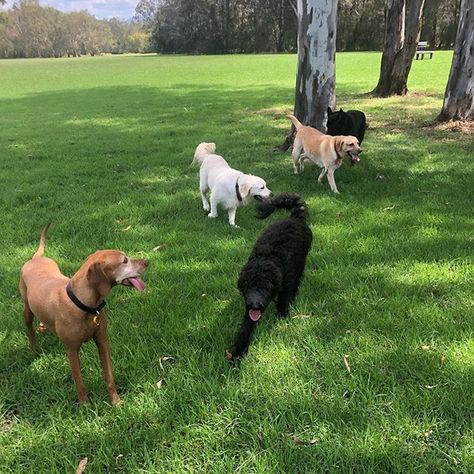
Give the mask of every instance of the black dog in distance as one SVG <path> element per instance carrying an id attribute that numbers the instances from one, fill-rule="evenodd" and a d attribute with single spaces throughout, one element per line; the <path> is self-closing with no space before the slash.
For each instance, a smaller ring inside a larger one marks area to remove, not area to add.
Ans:
<path id="1" fill-rule="evenodd" d="M 357 110 L 349 110 L 346 112 L 341 108 L 338 112 L 333 112 L 329 106 L 328 108 L 327 134 L 334 136 L 339 135 L 350 135 L 354 136 L 359 140 L 359 144 L 361 144 L 364 138 L 366 127 L 367 129 L 367 123 L 365 114 L 361 111 Z"/>
<path id="2" fill-rule="evenodd" d="M 245 315 L 238 331 L 232 349 L 225 354 L 228 359 L 239 359 L 247 352 L 254 329 L 271 301 L 275 301 L 278 315 L 285 318 L 288 314 L 290 305 L 294 300 L 297 294 L 301 278 L 303 276 L 307 255 L 310 249 L 312 240 L 312 233 L 307 223 L 308 212 L 306 204 L 302 198 L 296 194 L 284 193 L 272 198 L 258 200 L 257 205 L 257 217 L 264 219 L 269 216 L 277 209 L 285 209 L 291 211 L 290 217 L 275 222 L 267 227 L 257 241 L 247 262 L 241 270 L 238 282 L 238 287 L 245 301 Z"/>

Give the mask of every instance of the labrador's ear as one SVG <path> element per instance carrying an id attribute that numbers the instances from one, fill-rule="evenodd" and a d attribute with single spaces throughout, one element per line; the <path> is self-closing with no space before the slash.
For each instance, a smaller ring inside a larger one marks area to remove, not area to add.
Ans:
<path id="1" fill-rule="evenodd" d="M 335 139 L 335 146 L 336 152 L 340 154 L 343 150 L 344 141 L 344 137 L 342 136 L 336 136 Z"/>
<path id="2" fill-rule="evenodd" d="M 104 270 L 105 264 L 104 262 L 95 262 L 88 268 L 87 275 L 87 279 L 92 287 L 98 291 L 101 296 L 104 296 L 108 294 L 111 288 L 110 282 Z"/>
<path id="3" fill-rule="evenodd" d="M 247 177 L 246 178 L 246 179 L 239 180 L 238 185 L 239 190 L 240 194 L 244 200 L 248 196 L 251 190 L 252 186 L 252 180 Z"/>
<path id="4" fill-rule="evenodd" d="M 327 113 L 328 115 L 332 114 L 332 110 L 331 107 L 328 107 L 327 109 Z"/>

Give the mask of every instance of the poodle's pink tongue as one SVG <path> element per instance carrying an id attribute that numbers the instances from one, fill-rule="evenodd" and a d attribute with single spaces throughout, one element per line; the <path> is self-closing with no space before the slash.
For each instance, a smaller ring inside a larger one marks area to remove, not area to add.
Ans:
<path id="1" fill-rule="evenodd" d="M 139 278 L 129 278 L 128 281 L 135 289 L 141 292 L 143 292 L 145 288 L 145 285 L 143 281 Z"/>
<path id="2" fill-rule="evenodd" d="M 253 309 L 249 310 L 249 316 L 251 320 L 255 322 L 259 320 L 262 314 L 261 310 L 260 310 Z"/>

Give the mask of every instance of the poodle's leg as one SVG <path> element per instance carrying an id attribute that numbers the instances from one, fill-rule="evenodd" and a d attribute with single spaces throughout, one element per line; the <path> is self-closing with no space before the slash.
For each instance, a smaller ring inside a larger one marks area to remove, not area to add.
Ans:
<path id="1" fill-rule="evenodd" d="M 294 301 L 298 292 L 299 286 L 303 271 L 296 271 L 291 280 L 286 283 L 279 294 L 276 305 L 278 313 L 281 317 L 285 317 L 288 315 L 290 307 Z"/>
<path id="2" fill-rule="evenodd" d="M 257 322 L 251 320 L 250 317 L 246 314 L 243 320 L 235 338 L 234 343 L 230 352 L 231 352 L 232 359 L 237 359 L 243 357 L 246 353 L 248 349 L 253 332 L 257 324 Z"/>
<path id="3" fill-rule="evenodd" d="M 218 201 L 214 193 L 211 193 L 210 202 L 210 211 L 208 215 L 209 218 L 215 218 L 218 216 L 217 211 L 217 205 Z"/>
<path id="4" fill-rule="evenodd" d="M 334 177 L 334 170 L 332 169 L 328 169 L 327 173 L 328 179 L 329 184 L 331 189 L 335 194 L 339 194 L 339 192 L 336 185 Z"/>
<path id="5" fill-rule="evenodd" d="M 327 168 L 323 167 L 323 168 L 318 178 L 318 184 L 322 182 L 323 179 L 327 172 Z"/>
<path id="6" fill-rule="evenodd" d="M 303 145 L 301 141 L 297 138 L 295 138 L 295 140 L 292 152 L 294 174 L 298 174 L 300 171 L 300 156 L 303 149 Z"/>
<path id="7" fill-rule="evenodd" d="M 287 317 L 289 312 L 289 308 L 291 301 L 290 289 L 288 288 L 283 288 L 280 292 L 278 296 L 276 306 L 278 314 L 281 317 Z"/>
<path id="8" fill-rule="evenodd" d="M 235 222 L 236 208 L 230 208 L 232 209 L 228 209 L 228 216 L 229 224 L 234 227 L 238 228 L 239 226 L 235 224 Z"/>

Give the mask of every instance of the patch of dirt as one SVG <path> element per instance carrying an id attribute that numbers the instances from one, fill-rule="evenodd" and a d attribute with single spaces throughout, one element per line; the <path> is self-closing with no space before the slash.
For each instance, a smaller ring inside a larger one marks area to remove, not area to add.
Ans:
<path id="1" fill-rule="evenodd" d="M 459 132 L 469 134 L 474 134 L 474 121 L 450 121 L 448 122 L 439 123 L 435 128 L 439 130 L 446 131 Z"/>

